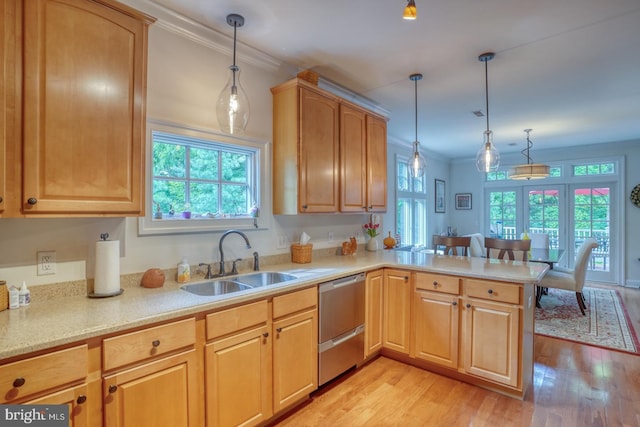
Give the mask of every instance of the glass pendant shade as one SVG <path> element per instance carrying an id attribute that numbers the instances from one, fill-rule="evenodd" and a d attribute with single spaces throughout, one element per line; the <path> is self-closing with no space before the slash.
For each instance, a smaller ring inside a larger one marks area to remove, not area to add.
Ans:
<path id="1" fill-rule="evenodd" d="M 495 171 L 498 169 L 500 162 L 500 155 L 493 143 L 492 138 L 492 131 L 488 130 L 484 134 L 484 142 L 482 146 L 479 150 L 476 156 L 476 167 L 479 172 L 487 173 Z"/>
<path id="2" fill-rule="evenodd" d="M 426 167 L 426 161 L 419 151 L 419 142 L 416 140 L 413 144 L 413 153 L 411 157 L 408 162 L 408 166 L 411 176 L 415 178 L 423 177 Z"/>
<path id="3" fill-rule="evenodd" d="M 250 110 L 248 98 L 240 83 L 240 70 L 238 66 L 233 65 L 229 67 L 229 79 L 226 85 L 222 90 L 218 98 L 216 108 L 216 112 L 220 128 L 224 132 L 231 134 L 240 134 L 244 132 L 248 123 Z"/>
<path id="4" fill-rule="evenodd" d="M 408 20 L 415 20 L 417 17 L 417 9 L 414 0 L 409 0 L 408 3 L 403 12 L 403 19 Z"/>

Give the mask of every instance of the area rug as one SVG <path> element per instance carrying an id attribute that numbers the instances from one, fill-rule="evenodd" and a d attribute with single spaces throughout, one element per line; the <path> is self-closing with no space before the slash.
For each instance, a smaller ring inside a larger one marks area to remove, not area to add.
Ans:
<path id="1" fill-rule="evenodd" d="M 586 287 L 583 290 L 587 305 L 586 315 L 582 315 L 577 303 L 575 293 L 556 289 L 549 289 L 547 295 L 543 295 L 540 302 L 541 308 L 536 309 L 536 319 L 535 332 L 539 334 L 606 348 L 638 354 L 640 347 L 636 333 L 631 324 L 628 315 L 616 290 Z"/>

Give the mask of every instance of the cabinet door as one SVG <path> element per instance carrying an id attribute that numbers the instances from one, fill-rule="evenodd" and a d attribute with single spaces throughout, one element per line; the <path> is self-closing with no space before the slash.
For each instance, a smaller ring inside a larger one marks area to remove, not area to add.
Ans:
<path id="1" fill-rule="evenodd" d="M 110 426 L 152 427 L 159 426 L 180 426 L 199 427 L 205 424 L 200 401 L 202 397 L 201 386 L 202 378 L 196 373 L 197 355 L 195 349 L 182 353 L 104 377 L 103 382 L 103 393 L 105 425 Z"/>
<path id="2" fill-rule="evenodd" d="M 383 270 L 379 270 L 373 272 L 367 273 L 366 279 L 365 298 L 365 315 L 366 319 L 365 332 L 365 358 L 379 350 L 382 346 L 383 292 L 383 280 L 384 282 Z"/>
<path id="3" fill-rule="evenodd" d="M 340 160 L 341 196 L 340 211 L 345 212 L 365 212 L 367 208 L 367 182 L 366 117 L 364 112 L 345 105 L 340 105 Z"/>
<path id="4" fill-rule="evenodd" d="M 385 269 L 384 275 L 383 318 L 383 347 L 403 353 L 409 354 L 410 325 L 412 284 L 410 278 L 410 273 L 406 271 L 389 269 Z"/>
<path id="5" fill-rule="evenodd" d="M 387 137 L 386 120 L 368 114 L 366 118 L 367 140 L 367 210 L 370 212 L 385 212 L 387 200 Z"/>
<path id="6" fill-rule="evenodd" d="M 339 180 L 339 118 L 338 103 L 334 100 L 304 88 L 300 88 L 300 98 L 299 181 L 299 212 L 309 213 L 318 212 L 337 212 L 338 208 Z"/>
<path id="7" fill-rule="evenodd" d="M 141 15 L 135 17 L 94 1 L 74 0 L 31 0 L 25 2 L 24 33 L 24 118 L 22 211 L 26 214 L 87 213 L 122 214 L 139 214 L 143 212 L 144 158 L 144 112 L 145 96 L 147 24 Z"/>
<path id="8" fill-rule="evenodd" d="M 268 325 L 230 336 L 206 345 L 205 349 L 207 404 L 207 426 L 254 425 L 271 417 L 271 342 Z"/>
<path id="9" fill-rule="evenodd" d="M 465 299 L 463 313 L 463 324 L 464 368 L 467 373 L 507 385 L 516 387 L 518 383 L 519 369 L 519 343 L 520 307 L 506 304 L 477 300 Z"/>
<path id="10" fill-rule="evenodd" d="M 457 369 L 458 365 L 459 305 L 458 296 L 426 291 L 417 291 L 415 295 L 415 304 L 414 309 L 415 323 L 412 356 L 445 366 L 450 368 Z"/>
<path id="11" fill-rule="evenodd" d="M 318 342 L 317 309 L 301 313 L 281 318 L 273 322 L 274 335 L 273 340 L 273 402 L 274 414 L 309 394 L 317 388 L 318 378 Z"/>
<path id="12" fill-rule="evenodd" d="M 94 396 L 89 396 L 87 384 L 83 384 L 75 387 L 70 388 L 33 400 L 23 403 L 38 405 L 68 405 L 69 427 L 88 427 L 101 425 L 100 398 L 99 394 Z M 93 412 L 89 409 L 91 404 L 93 399 L 93 406 L 98 409 Z"/>

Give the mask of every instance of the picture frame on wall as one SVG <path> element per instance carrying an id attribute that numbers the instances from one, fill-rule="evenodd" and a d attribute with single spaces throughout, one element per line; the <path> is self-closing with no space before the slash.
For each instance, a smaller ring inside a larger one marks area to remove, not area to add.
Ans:
<path id="1" fill-rule="evenodd" d="M 435 213 L 446 213 L 445 192 L 445 180 L 435 179 Z"/>
<path id="2" fill-rule="evenodd" d="M 458 210 L 471 210 L 472 208 L 472 194 L 470 193 L 459 193 L 455 194 L 455 209 Z"/>

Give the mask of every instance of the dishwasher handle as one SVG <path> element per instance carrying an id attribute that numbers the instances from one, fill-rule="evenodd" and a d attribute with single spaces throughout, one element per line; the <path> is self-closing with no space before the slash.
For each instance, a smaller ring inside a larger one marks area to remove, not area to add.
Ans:
<path id="1" fill-rule="evenodd" d="M 361 282 L 365 280 L 365 273 L 360 273 L 355 275 L 345 277 L 328 282 L 322 283 L 319 286 L 319 293 L 327 292 L 337 288 L 352 285 L 356 283 Z"/>

